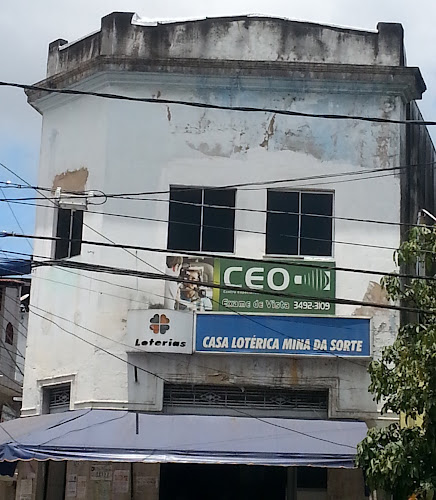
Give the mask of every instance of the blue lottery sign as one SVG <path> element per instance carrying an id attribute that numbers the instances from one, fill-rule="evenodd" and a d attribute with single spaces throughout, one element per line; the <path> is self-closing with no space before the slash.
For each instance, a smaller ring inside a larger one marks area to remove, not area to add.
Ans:
<path id="1" fill-rule="evenodd" d="M 216 352 L 258 354 L 300 355 L 363 357 L 370 357 L 371 351 L 370 318 L 314 317 L 282 316 L 277 315 L 271 316 L 224 314 L 197 314 L 195 352 Z"/>

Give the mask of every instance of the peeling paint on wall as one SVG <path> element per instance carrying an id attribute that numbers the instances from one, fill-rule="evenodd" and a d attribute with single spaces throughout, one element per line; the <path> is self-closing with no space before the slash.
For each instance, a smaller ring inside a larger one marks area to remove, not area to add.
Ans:
<path id="1" fill-rule="evenodd" d="M 88 169 L 84 167 L 80 167 L 82 168 L 73 171 L 67 170 L 67 171 L 57 175 L 54 178 L 52 188 L 54 192 L 59 186 L 62 190 L 71 191 L 84 191 L 86 183 L 88 179 L 89 173 Z"/>
<path id="2" fill-rule="evenodd" d="M 388 305 L 389 303 L 386 290 L 377 282 L 373 281 L 369 282 L 367 290 L 362 300 L 364 302 L 370 302 L 384 305 Z M 381 310 L 370 306 L 361 306 L 354 311 L 353 315 L 358 316 L 373 316 Z"/>
<path id="3" fill-rule="evenodd" d="M 275 123 L 275 119 L 276 115 L 274 114 L 270 120 L 267 128 L 265 132 L 265 136 L 264 140 L 260 143 L 260 146 L 266 148 L 268 151 L 269 142 L 270 140 L 273 136 L 275 131 L 274 127 Z"/>
<path id="4" fill-rule="evenodd" d="M 225 157 L 229 157 L 231 156 L 230 152 L 223 151 L 222 145 L 218 143 L 212 146 L 205 142 L 199 143 L 201 144 L 196 145 L 191 142 L 187 142 L 188 146 L 192 149 L 196 150 L 208 156 Z"/>

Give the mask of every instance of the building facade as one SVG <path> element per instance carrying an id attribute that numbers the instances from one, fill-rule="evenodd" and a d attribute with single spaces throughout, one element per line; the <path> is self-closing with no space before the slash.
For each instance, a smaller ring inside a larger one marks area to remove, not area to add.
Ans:
<path id="1" fill-rule="evenodd" d="M 395 416 L 382 417 L 368 390 L 367 365 L 394 339 L 400 320 L 398 311 L 377 306 L 390 306 L 380 282 L 382 274 L 397 271 L 392 256 L 406 233 L 404 223 L 415 223 L 419 209 L 434 210 L 433 147 L 425 127 L 395 123 L 420 116 L 415 103 L 426 89 L 419 70 L 405 64 L 402 25 L 380 23 L 374 33 L 271 18 L 239 17 L 150 24 L 129 13 L 114 13 L 102 19 L 100 31 L 71 44 L 62 39 L 50 44 L 46 79 L 38 85 L 54 91 L 28 90 L 28 101 L 43 117 L 38 185 L 52 189 L 49 201 L 37 210 L 35 235 L 49 238 L 35 241 L 35 254 L 57 260 L 58 265 L 36 267 L 32 294 L 22 413 L 23 418 L 64 411 L 117 411 L 136 415 L 136 435 L 141 418 L 161 418 L 156 422 L 184 422 L 179 431 L 189 436 L 187 417 L 201 421 L 188 443 L 219 442 L 235 438 L 224 422 L 265 423 L 283 433 L 268 440 L 269 432 L 262 427 L 263 451 L 244 456 L 242 443 L 216 456 L 207 447 L 190 455 L 182 442 L 178 451 L 184 458 L 149 452 L 132 465 L 69 461 L 37 467 L 32 462 L 20 466 L 22 488 L 41 498 L 75 497 L 80 498 L 224 498 L 366 498 L 362 472 L 334 461 L 335 451 L 328 448 L 323 459 L 303 446 L 281 463 L 273 443 L 294 432 L 306 436 L 315 448 L 339 445 L 329 432 L 319 435 L 322 425 L 382 425 Z M 58 93 L 58 88 L 125 96 L 134 100 Z"/>
<path id="2" fill-rule="evenodd" d="M 11 278 L 1 277 L 0 282 L 0 330 L 1 334 L 0 347 L 0 416 L 1 422 L 6 422 L 19 417 L 21 408 L 23 376 L 26 347 L 30 280 L 25 278 Z M 0 497 L 6 500 L 15 498 L 16 487 L 16 480 L 8 475 L 0 475 Z M 18 270 L 16 265 L 9 267 L 11 260 L 0 261 L 0 276 L 21 274 L 24 270 L 22 264 Z"/>

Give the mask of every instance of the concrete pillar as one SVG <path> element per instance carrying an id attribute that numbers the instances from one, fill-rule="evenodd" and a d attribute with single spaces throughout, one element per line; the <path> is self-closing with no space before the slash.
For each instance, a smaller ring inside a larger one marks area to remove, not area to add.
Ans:
<path id="1" fill-rule="evenodd" d="M 11 480 L 6 480 L 0 479 L 0 499 L 5 500 L 15 500 L 16 490 L 16 485 L 15 481 Z"/>
<path id="2" fill-rule="evenodd" d="M 286 500 L 297 500 L 297 468 L 295 467 L 288 467 L 287 472 L 287 481 L 286 496 Z"/>
<path id="3" fill-rule="evenodd" d="M 135 463 L 133 466 L 133 500 L 159 500 L 160 464 Z"/>
<path id="4" fill-rule="evenodd" d="M 72 461 L 67 463 L 65 490 L 65 500 L 159 500 L 159 464 L 124 463 Z"/>
<path id="5" fill-rule="evenodd" d="M 361 500 L 366 500 L 363 476 L 362 470 L 358 469 L 328 469 L 327 490 L 327 496 L 328 500 L 346 499 Z"/>
<path id="6" fill-rule="evenodd" d="M 16 492 L 16 500 L 43 500 L 45 477 L 45 463 L 33 461 L 27 462 L 18 462 L 17 469 L 18 476 Z"/>

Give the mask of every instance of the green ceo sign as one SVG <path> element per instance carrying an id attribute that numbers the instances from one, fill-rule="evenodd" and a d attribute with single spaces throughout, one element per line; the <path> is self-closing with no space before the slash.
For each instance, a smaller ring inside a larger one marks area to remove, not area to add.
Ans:
<path id="1" fill-rule="evenodd" d="M 242 290 L 214 289 L 213 294 L 213 310 L 220 311 L 226 311 L 233 310 L 238 312 L 296 314 L 324 314 L 331 315 L 335 314 L 335 305 L 324 299 L 335 298 L 335 278 L 334 263 L 327 263 L 317 262 L 312 265 L 305 262 L 292 262 L 288 264 L 253 261 L 239 261 L 232 259 L 214 259 L 214 283 L 239 288 L 249 288 L 257 293 L 253 293 Z M 274 293 L 294 295 L 294 297 L 275 297 L 269 293 Z M 271 292 L 266 294 L 262 292 Z"/>

